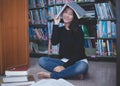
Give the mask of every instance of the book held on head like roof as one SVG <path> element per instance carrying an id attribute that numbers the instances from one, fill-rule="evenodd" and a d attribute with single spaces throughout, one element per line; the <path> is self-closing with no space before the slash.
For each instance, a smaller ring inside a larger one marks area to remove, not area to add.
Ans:
<path id="1" fill-rule="evenodd" d="M 73 10 L 77 16 L 78 19 L 85 17 L 85 16 L 87 13 L 83 8 L 79 6 L 76 2 L 72 1 L 71 2 L 65 3 L 61 10 L 60 11 L 57 15 L 56 18 L 58 18 L 62 13 L 66 7 L 70 7 L 72 10 L 73 8 Z"/>

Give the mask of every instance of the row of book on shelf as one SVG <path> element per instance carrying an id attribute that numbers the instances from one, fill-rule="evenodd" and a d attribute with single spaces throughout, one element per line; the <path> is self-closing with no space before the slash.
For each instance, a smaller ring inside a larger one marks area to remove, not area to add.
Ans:
<path id="1" fill-rule="evenodd" d="M 114 22 L 108 21 L 98 21 L 100 22 L 101 22 L 100 26 L 99 24 L 96 25 L 99 25 L 99 28 L 97 26 L 97 37 L 100 38 L 111 38 L 111 40 L 111 41 L 109 41 L 110 39 L 107 39 L 106 43 L 100 42 L 102 39 L 99 39 L 99 43 L 97 40 L 97 45 L 101 45 L 104 46 L 102 45 L 107 44 L 103 47 L 106 47 L 106 49 L 108 48 L 107 52 L 109 52 L 109 51 L 113 53 L 107 54 L 110 56 L 114 54 L 115 56 L 115 51 L 112 51 L 116 49 L 115 48 L 110 46 L 115 44 L 113 43 L 112 42 L 112 40 L 116 38 L 116 29 L 115 25 L 116 26 Z M 53 45 L 51 46 L 48 41 L 51 39 L 52 32 L 53 26 L 53 22 L 48 22 L 48 40 L 47 42 L 49 43 L 44 43 L 44 45 L 42 45 L 43 46 L 48 46 L 44 52 L 47 53 L 58 54 L 59 50 L 59 45 L 53 46 Z M 88 31 L 88 27 L 85 25 L 81 25 L 82 29 L 84 33 L 84 36 L 89 38 L 87 39 L 85 39 L 85 48 L 95 48 L 95 38 L 93 39 L 89 39 L 90 35 Z M 36 51 L 34 52 L 38 53 L 42 50 L 41 46 L 41 45 L 42 44 L 32 43 L 34 42 L 30 43 L 31 49 L 30 47 L 31 51 Z M 97 46 L 97 52 L 96 54 L 103 52 L 105 51 L 100 51 L 104 49 L 100 49 L 102 48 Z M 64 25 L 62 24 L 60 25 L 58 26 L 60 27 Z M 105 34 L 106 34 L 106 36 L 102 35 Z M 33 29 L 35 29 L 34 27 Z"/>
<path id="2" fill-rule="evenodd" d="M 97 25 L 96 23 L 97 36 L 99 39 L 99 37 L 102 38 L 116 38 L 116 25 L 114 21 L 107 21 L 103 20 L 105 21 L 98 21 Z"/>
<path id="3" fill-rule="evenodd" d="M 112 2 L 108 2 L 106 3 L 99 3 L 95 4 L 95 7 L 98 19 L 114 19 L 115 17 L 115 15 L 112 4 L 110 3 Z"/>
<path id="4" fill-rule="evenodd" d="M 47 24 L 47 19 L 53 19 L 54 16 L 59 13 L 59 12 L 62 8 L 62 5 L 57 5 L 59 6 L 56 5 L 54 6 L 48 6 L 46 10 L 46 8 L 37 9 L 33 9 L 29 11 L 29 16 L 31 25 L 32 24 Z M 113 8 L 110 2 L 106 2 L 108 3 L 99 3 L 95 4 L 95 5 L 95 10 L 90 10 L 86 10 L 87 13 L 85 14 L 88 19 L 88 17 L 91 18 L 95 18 L 95 11 L 96 9 L 96 11 L 98 19 L 115 19 L 115 14 L 113 10 Z"/>
<path id="5" fill-rule="evenodd" d="M 105 20 L 101 20 L 103 21 L 98 21 L 96 25 L 97 38 L 116 38 L 116 25 L 115 21 Z M 89 30 L 88 32 L 89 27 L 87 25 L 83 24 L 81 25 L 80 25 L 84 33 L 84 37 L 90 37 Z M 53 27 L 53 22 L 48 22 L 48 35 L 51 36 Z M 64 25 L 64 24 L 61 23 L 59 26 L 60 27 Z M 50 36 L 49 38 L 51 38 Z"/>
<path id="6" fill-rule="evenodd" d="M 29 0 L 29 8 L 43 7 L 44 7 L 48 5 L 62 4 L 73 1 L 80 3 L 78 2 L 94 2 L 96 0 Z"/>
<path id="7" fill-rule="evenodd" d="M 102 40 L 97 40 L 96 45 L 97 45 L 96 48 L 96 55 L 105 56 L 116 56 L 117 55 L 116 48 L 116 41 L 114 40 L 106 40 L 100 39 Z"/>
<path id="8" fill-rule="evenodd" d="M 34 29 L 34 27 L 30 27 L 29 30 L 29 35 L 30 39 L 35 39 L 44 40 L 48 40 L 48 29 L 45 27 L 39 28 L 35 27 Z"/>
<path id="9" fill-rule="evenodd" d="M 29 8 L 30 8 L 43 7 L 45 7 L 47 4 L 47 0 L 29 0 Z"/>
<path id="10" fill-rule="evenodd" d="M 64 4 L 64 8 L 63 5 L 57 5 L 59 6 L 56 5 L 54 6 L 49 6 L 47 12 L 48 10 L 48 17 L 47 18 L 49 19 L 53 19 L 54 16 L 58 14 L 58 16 L 60 12 L 61 14 L 60 10 L 61 12 L 63 8 L 64 9 L 65 5 Z M 85 17 L 86 18 L 95 18 L 95 10 L 86 10 Z M 80 12 L 83 13 L 85 13 L 79 8 L 75 6 L 74 6 L 73 10 L 74 8 L 77 12 L 77 10 L 81 10 Z M 66 5 L 71 6 L 69 4 Z"/>
<path id="11" fill-rule="evenodd" d="M 48 54 L 48 43 L 46 42 L 38 43 L 34 42 L 30 42 L 29 45 L 30 53 L 34 53 L 33 52 L 37 53 Z"/>
<path id="12" fill-rule="evenodd" d="M 62 5 L 56 6 L 57 5 L 53 6 L 50 6 L 46 8 L 48 9 L 44 8 L 38 9 L 33 9 L 29 11 L 29 16 L 31 25 L 32 24 L 45 24 L 46 26 L 47 22 L 47 19 L 53 19 L 53 17 L 59 13 L 63 6 Z M 86 17 L 92 18 L 95 18 L 95 10 L 88 10 L 86 14 L 85 13 Z"/>
<path id="13" fill-rule="evenodd" d="M 94 55 L 107 56 L 116 56 L 116 43 L 115 45 L 116 41 L 112 39 L 97 39 L 97 41 L 93 43 L 94 42 L 90 39 L 86 39 L 88 40 L 85 40 L 85 48 L 86 52 L 90 52 L 86 54 L 88 55 L 87 56 L 93 55 L 96 56 Z M 59 44 L 57 45 L 50 45 L 49 47 L 49 44 L 44 45 L 38 44 L 40 43 L 30 42 L 30 48 L 31 54 L 33 52 L 41 54 L 41 53 L 44 54 L 53 54 L 58 55 L 59 53 Z M 88 54 L 91 53 L 93 54 Z"/>
<path id="14" fill-rule="evenodd" d="M 32 42 L 31 41 L 29 45 L 30 49 L 29 47 L 30 51 L 30 53 L 35 53 L 33 52 L 40 54 L 54 54 L 58 55 L 59 53 L 59 44 L 57 45 L 52 45 L 46 44 L 42 45 L 38 43 Z M 49 49 L 49 47 L 50 47 L 50 48 Z"/>
<path id="15" fill-rule="evenodd" d="M 106 40 L 100 39 L 98 39 L 96 43 L 95 41 L 96 45 L 96 47 L 90 47 L 92 46 L 91 43 L 93 41 L 90 40 L 85 43 L 86 47 L 85 45 L 85 52 L 90 52 L 86 54 L 88 55 L 86 56 L 93 56 L 91 55 L 97 56 L 95 55 L 104 56 L 116 56 L 116 43 L 115 45 L 116 41 L 115 40 L 105 39 Z M 39 54 L 43 53 L 41 54 L 51 54 L 58 55 L 59 53 L 59 44 L 57 45 L 52 45 L 51 46 L 50 45 L 51 49 L 48 49 L 48 45 L 44 46 L 42 46 L 36 43 L 30 42 L 31 52 L 34 52 Z M 90 54 L 91 53 L 93 54 Z"/>
<path id="16" fill-rule="evenodd" d="M 95 2 L 95 0 L 48 0 L 48 5 L 61 4 L 62 4 L 73 1 L 78 3 L 83 2 Z"/>
<path id="17" fill-rule="evenodd" d="M 30 10 L 29 13 L 30 24 L 42 24 L 46 25 L 47 23 L 47 13 L 45 8 L 41 8 L 43 9 L 35 10 Z"/>

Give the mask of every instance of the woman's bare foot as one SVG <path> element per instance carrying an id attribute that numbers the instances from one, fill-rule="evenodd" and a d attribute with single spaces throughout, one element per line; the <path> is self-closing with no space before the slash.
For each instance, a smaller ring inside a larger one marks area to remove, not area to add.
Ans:
<path id="1" fill-rule="evenodd" d="M 46 72 L 39 72 L 38 74 L 38 78 L 50 78 L 50 73 Z"/>

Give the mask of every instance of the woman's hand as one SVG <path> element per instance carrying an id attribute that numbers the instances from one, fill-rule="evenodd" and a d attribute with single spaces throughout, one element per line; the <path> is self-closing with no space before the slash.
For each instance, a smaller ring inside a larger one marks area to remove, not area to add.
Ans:
<path id="1" fill-rule="evenodd" d="M 54 68 L 55 73 L 56 72 L 60 72 L 65 69 L 63 66 L 58 66 Z"/>
<path id="2" fill-rule="evenodd" d="M 60 21 L 60 17 L 56 18 L 56 16 L 52 19 L 54 19 L 54 24 L 57 25 L 58 25 Z"/>

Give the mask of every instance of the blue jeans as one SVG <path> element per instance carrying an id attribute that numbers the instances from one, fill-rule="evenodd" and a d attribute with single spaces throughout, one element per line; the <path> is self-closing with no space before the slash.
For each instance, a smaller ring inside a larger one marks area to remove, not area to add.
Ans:
<path id="1" fill-rule="evenodd" d="M 62 72 L 56 72 L 52 70 L 57 66 L 61 66 L 65 63 L 64 62 L 57 58 L 45 57 L 40 57 L 39 61 L 39 65 L 43 68 L 51 72 L 51 73 L 50 77 L 53 78 L 57 79 L 60 78 L 65 78 L 72 77 L 76 76 L 80 74 L 83 74 L 87 73 L 88 69 L 88 63 L 84 62 L 85 61 L 80 61 L 80 60 L 76 62 L 72 65 L 66 68 L 65 69 L 65 70 L 60 71 Z"/>

